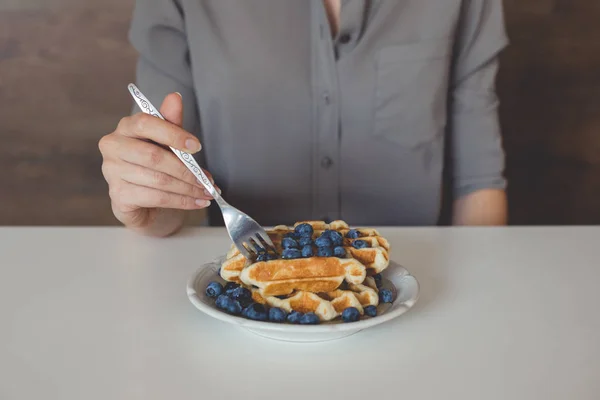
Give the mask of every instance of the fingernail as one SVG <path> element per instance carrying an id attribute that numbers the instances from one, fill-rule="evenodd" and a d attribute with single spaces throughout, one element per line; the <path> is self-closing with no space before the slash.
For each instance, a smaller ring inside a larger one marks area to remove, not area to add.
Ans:
<path id="1" fill-rule="evenodd" d="M 210 205 L 210 201 L 201 199 L 197 199 L 195 202 L 198 207 L 208 207 Z"/>
<path id="2" fill-rule="evenodd" d="M 216 187 L 216 191 L 217 190 L 219 194 L 222 194 L 222 192 L 220 188 Z"/>
<path id="3" fill-rule="evenodd" d="M 182 98 L 182 97 L 181 93 L 177 92 L 174 92 L 178 95 L 179 95 L 180 98 Z"/>
<path id="4" fill-rule="evenodd" d="M 199 142 L 197 140 L 191 139 L 187 139 L 185 142 L 185 144 L 186 148 L 190 151 L 195 152 L 199 151 L 201 147 Z"/>

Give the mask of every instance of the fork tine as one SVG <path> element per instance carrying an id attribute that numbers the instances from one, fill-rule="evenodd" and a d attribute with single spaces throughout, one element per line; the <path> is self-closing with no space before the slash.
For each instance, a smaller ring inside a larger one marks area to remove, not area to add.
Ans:
<path id="1" fill-rule="evenodd" d="M 252 238 L 248 238 L 248 241 L 243 244 L 251 256 L 254 256 L 258 254 L 258 249 L 257 251 L 256 246 L 251 239 Z"/>
<path id="2" fill-rule="evenodd" d="M 254 239 L 261 247 L 263 250 L 268 251 L 270 250 L 270 246 L 263 240 L 262 236 L 258 233 L 256 233 Z"/>
<path id="3" fill-rule="evenodd" d="M 265 244 L 273 250 L 275 251 L 276 250 L 274 245 L 272 241 L 266 232 L 262 231 L 264 232 L 258 232 L 257 235 Z"/>
<path id="4" fill-rule="evenodd" d="M 262 240 L 261 236 L 258 234 L 254 234 L 256 235 L 252 238 L 256 244 L 256 246 L 258 246 L 261 252 L 267 252 L 270 250 L 270 246 Z"/>
<path id="5" fill-rule="evenodd" d="M 251 254 L 244 243 L 236 243 L 236 246 L 241 254 L 246 258 L 249 259 L 251 258 Z"/>
<path id="6" fill-rule="evenodd" d="M 260 240 L 257 240 L 256 237 L 249 237 L 248 239 L 248 243 L 252 246 L 254 246 L 253 250 L 258 254 L 259 253 L 263 250 L 264 250 L 263 246 L 261 244 Z"/>

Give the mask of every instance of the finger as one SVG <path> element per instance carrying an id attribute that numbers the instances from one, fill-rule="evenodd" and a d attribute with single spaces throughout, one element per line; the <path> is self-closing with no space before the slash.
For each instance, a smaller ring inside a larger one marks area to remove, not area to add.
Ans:
<path id="1" fill-rule="evenodd" d="M 113 182 L 118 180 L 118 173 L 116 173 L 116 162 L 115 162 L 111 160 L 106 160 L 102 163 L 101 170 L 102 174 L 105 180 L 109 185 Z"/>
<path id="2" fill-rule="evenodd" d="M 182 128 L 172 123 L 153 116 L 142 113 L 138 113 L 133 116 L 122 119 L 116 132 L 122 136 L 141 139 L 149 139 L 159 144 L 172 147 L 185 152 L 194 153 L 198 152 L 201 148 L 200 143 L 196 137 Z"/>
<path id="3" fill-rule="evenodd" d="M 212 197 L 206 194 L 204 190 L 196 185 L 191 184 L 180 180 L 168 174 L 126 162 L 122 162 L 119 166 L 119 175 L 121 179 L 129 183 L 137 185 L 156 189 L 167 192 L 191 197 L 196 199 L 205 200 L 212 199 Z"/>
<path id="4" fill-rule="evenodd" d="M 133 138 L 116 135 L 102 140 L 102 150 L 105 160 L 113 160 L 124 161 L 144 167 L 170 175 L 175 178 L 193 185 L 198 186 L 205 190 L 204 186 L 171 150 L 167 150 L 157 145 Z M 214 185 L 214 179 L 211 173 L 203 169 L 208 178 L 218 191 L 221 193 L 221 189 Z M 206 195 L 212 197 L 207 190 Z"/>
<path id="5" fill-rule="evenodd" d="M 183 106 L 182 95 L 179 93 L 172 93 L 166 96 L 160 108 L 160 112 L 166 120 L 177 126 L 182 127 L 183 125 L 183 113 L 184 111 Z"/>
<path id="6" fill-rule="evenodd" d="M 130 163 L 168 174 L 180 180 L 197 186 L 197 181 L 194 175 L 175 155 L 171 150 L 167 150 L 157 145 L 128 137 L 116 136 L 111 140 L 104 144 L 104 151 L 108 154 L 108 158 L 112 158 Z"/>
<path id="7" fill-rule="evenodd" d="M 124 187 L 121 190 L 122 202 L 128 204 L 143 208 L 162 208 L 190 210 L 205 208 L 210 205 L 210 201 L 203 199 L 196 199 L 192 197 L 163 191 L 153 188 L 131 184 L 131 183 L 123 182 Z"/>

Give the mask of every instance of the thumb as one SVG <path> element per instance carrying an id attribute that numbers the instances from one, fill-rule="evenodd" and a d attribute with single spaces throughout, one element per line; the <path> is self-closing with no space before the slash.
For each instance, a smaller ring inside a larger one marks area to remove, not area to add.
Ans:
<path id="1" fill-rule="evenodd" d="M 182 99 L 181 94 L 177 93 L 172 93 L 166 96 L 160 108 L 160 112 L 166 120 L 180 127 L 183 125 L 183 103 Z"/>

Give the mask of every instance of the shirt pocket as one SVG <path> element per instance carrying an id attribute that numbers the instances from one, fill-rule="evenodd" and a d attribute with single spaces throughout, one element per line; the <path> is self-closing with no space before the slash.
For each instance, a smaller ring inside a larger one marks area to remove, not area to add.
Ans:
<path id="1" fill-rule="evenodd" d="M 375 90 L 373 135 L 378 138 L 383 138 L 408 148 L 416 148 L 443 136 L 446 122 L 446 108 L 448 93 L 448 81 L 450 62 L 451 42 L 448 38 L 382 48 L 376 55 L 376 86 Z"/>

